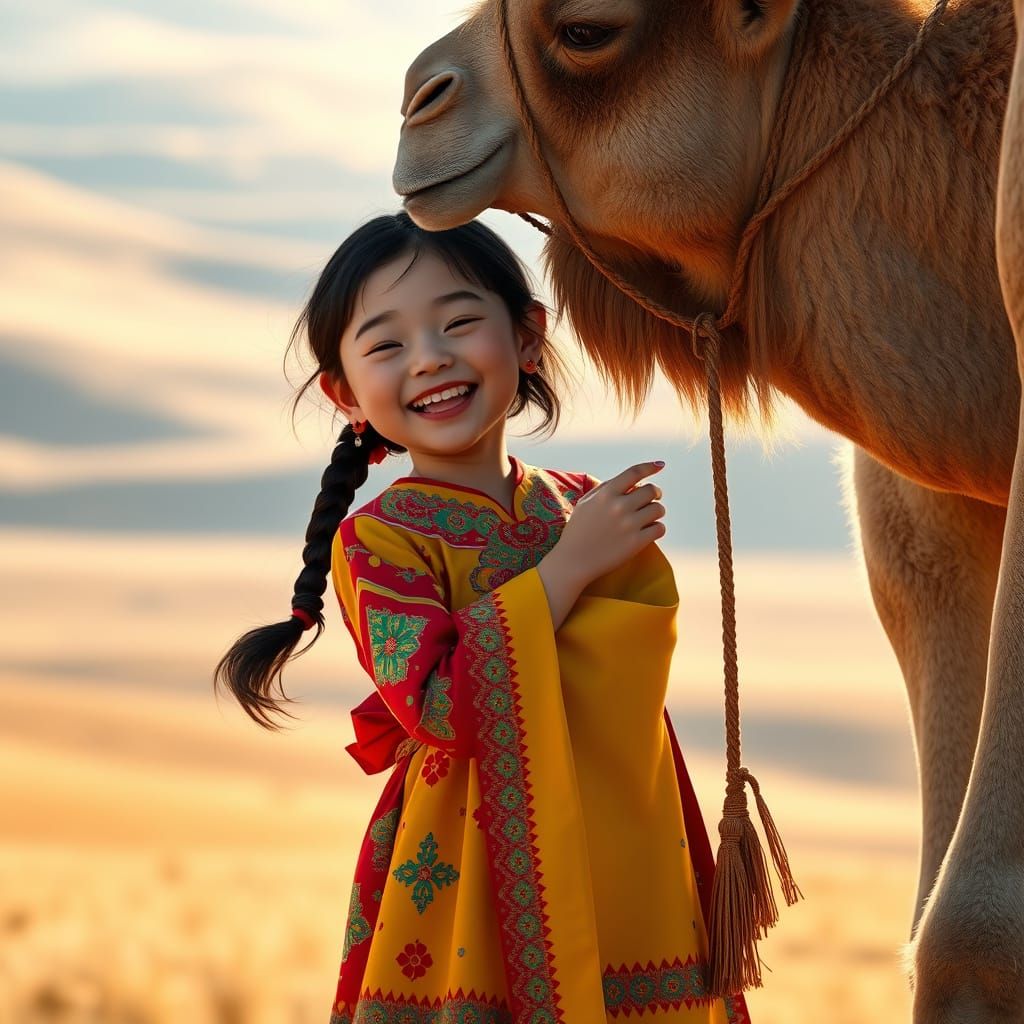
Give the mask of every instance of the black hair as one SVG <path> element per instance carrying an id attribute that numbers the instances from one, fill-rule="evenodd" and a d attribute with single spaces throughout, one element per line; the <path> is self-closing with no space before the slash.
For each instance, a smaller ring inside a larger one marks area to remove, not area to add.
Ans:
<path id="1" fill-rule="evenodd" d="M 325 371 L 339 379 L 343 377 L 339 344 L 364 282 L 377 269 L 405 254 L 411 254 L 410 268 L 423 251 L 436 254 L 464 278 L 501 297 L 516 329 L 535 330 L 526 314 L 538 301 L 531 290 L 528 271 L 498 234 L 478 221 L 434 233 L 418 227 L 404 210 L 395 214 L 378 216 L 356 229 L 337 249 L 324 268 L 290 335 L 289 348 L 304 334 L 317 365 L 295 395 L 292 414 L 308 388 Z M 283 701 L 294 702 L 282 691 L 281 674 L 287 662 L 308 650 L 324 630 L 323 599 L 331 569 L 332 542 L 339 524 L 351 507 L 356 491 L 367 480 L 370 454 L 382 443 L 390 454 L 407 451 L 366 424 L 358 446 L 350 423 L 341 429 L 306 531 L 302 557 L 304 565 L 294 584 L 291 606 L 316 629 L 308 644 L 295 651 L 306 625 L 299 616 L 251 630 L 240 637 L 217 664 L 213 675 L 214 689 L 225 684 L 254 722 L 272 731 L 279 727 L 270 717 L 271 712 L 294 717 L 270 694 L 275 681 Z M 555 351 L 546 346 L 535 373 L 520 371 L 517 392 L 508 416 L 516 416 L 531 404 L 543 413 L 541 421 L 530 433 L 555 429 L 561 408 L 551 380 L 564 378 L 567 370 Z"/>

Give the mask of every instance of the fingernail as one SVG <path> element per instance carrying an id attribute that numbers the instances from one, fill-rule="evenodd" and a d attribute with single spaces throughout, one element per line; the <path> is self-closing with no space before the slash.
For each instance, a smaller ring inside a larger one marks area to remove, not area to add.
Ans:
<path id="1" fill-rule="evenodd" d="M 666 463 L 662 460 L 654 460 L 653 464 L 660 467 L 664 467 Z"/>

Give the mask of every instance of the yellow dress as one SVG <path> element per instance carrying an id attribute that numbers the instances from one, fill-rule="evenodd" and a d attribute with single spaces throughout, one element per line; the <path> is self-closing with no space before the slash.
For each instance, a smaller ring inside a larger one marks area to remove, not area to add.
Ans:
<path id="1" fill-rule="evenodd" d="M 670 564 L 655 543 L 588 586 L 556 632 L 536 565 L 556 541 L 578 497 L 598 481 L 586 474 L 539 469 L 512 458 L 517 483 L 511 511 L 478 490 L 420 477 L 403 477 L 343 520 L 333 542 L 332 577 L 346 624 L 376 690 L 353 712 L 357 741 L 348 748 L 368 773 L 394 766 L 364 839 L 355 873 L 331 1024 L 593 1024 L 637 1015 L 667 1022 L 722 1024 L 749 1021 L 742 995 L 712 999 L 706 995 L 706 919 L 713 863 L 703 822 L 664 705 L 679 600 Z"/>

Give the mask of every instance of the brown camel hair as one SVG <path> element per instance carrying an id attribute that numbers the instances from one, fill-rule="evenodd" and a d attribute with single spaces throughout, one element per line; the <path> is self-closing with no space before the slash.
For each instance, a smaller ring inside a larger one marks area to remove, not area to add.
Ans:
<path id="1" fill-rule="evenodd" d="M 873 395 L 894 388 L 874 381 L 879 374 L 894 374 L 901 394 L 909 397 L 918 382 L 904 379 L 914 367 L 857 360 L 857 352 L 814 352 L 806 337 L 823 334 L 822 308 L 807 300 L 823 291 L 829 295 L 830 315 L 858 325 L 873 316 L 869 298 L 880 283 L 869 252 L 855 260 L 844 258 L 843 247 L 855 241 L 843 220 L 869 206 L 871 218 L 900 228 L 901 239 L 916 255 L 928 254 L 928 289 L 952 291 L 967 336 L 971 334 L 971 303 L 999 310 L 991 225 L 976 215 L 992 208 L 999 147 L 999 115 L 1005 103 L 1011 60 L 1012 17 L 1003 1 L 970 5 L 977 17 L 964 26 L 963 4 L 908 73 L 897 104 L 876 111 L 871 129 L 818 173 L 776 223 L 768 223 L 754 243 L 740 318 L 742 329 L 728 329 L 722 348 L 722 398 L 731 419 L 770 432 L 775 421 L 780 371 L 810 353 L 824 365 L 807 381 L 793 380 L 790 392 L 811 416 L 839 434 L 873 443 L 864 445 L 891 465 L 907 473 L 905 453 L 933 447 L 896 408 L 886 431 L 872 430 Z M 598 273 L 563 232 L 548 241 L 543 254 L 556 301 L 606 382 L 635 409 L 643 403 L 657 367 L 695 409 L 706 406 L 705 371 L 686 333 L 639 308 Z M 862 23 L 877 17 L 852 5 L 816 4 L 809 28 L 803 90 L 796 97 L 779 174 L 791 174 L 827 140 L 836 112 L 822 109 L 813 84 L 840 77 L 855 102 L 886 74 L 912 40 L 917 23 L 885 26 L 869 34 Z M 624 275 L 659 301 L 691 314 L 723 305 L 729 281 L 723 276 L 714 291 L 701 293 L 685 276 L 685 267 L 655 268 L 639 251 L 617 262 Z M 934 470 L 924 482 L 1006 505 L 1013 449 L 1011 416 L 991 424 L 1004 432 L 983 481 L 963 481 L 958 461 L 933 451 Z M 958 358 L 959 382 L 944 377 L 945 365 L 934 365 L 928 387 L 952 389 L 967 404 L 988 391 L 983 367 Z M 911 179 L 901 191 L 890 187 L 911 166 L 922 166 L 941 183 L 939 202 Z M 998 397 L 1005 411 L 1017 408 L 1019 387 L 1008 347 L 1003 360 L 1005 392 Z M 942 142 L 909 134 L 903 121 L 919 116 Z M 949 236 L 963 244 L 962 260 L 944 266 Z M 909 306 L 928 301 L 923 291 L 907 288 L 901 297 Z M 836 183 L 842 182 L 842 202 L 834 200 Z M 840 109 L 845 116 L 856 103 L 848 101 Z M 856 278 L 863 271 L 872 272 L 870 282 Z M 980 176 L 979 162 L 992 170 Z"/>
<path id="2" fill-rule="evenodd" d="M 741 325 L 724 338 L 722 384 L 728 415 L 755 423 L 754 397 L 768 438 L 776 391 L 788 395 L 816 420 L 855 442 L 848 477 L 872 597 L 905 675 L 921 776 L 923 841 L 915 926 L 915 1020 L 1018 1020 L 1024 1011 L 1024 980 L 1016 966 L 1024 940 L 1023 879 L 1014 871 L 1024 842 L 1021 681 L 1024 676 L 1024 542 L 1020 541 L 1022 507 L 1019 368 L 996 268 L 994 234 L 1000 139 L 1016 36 L 1008 0 L 963 0 L 952 5 L 919 61 L 847 146 L 766 226 L 752 252 Z M 569 206 L 600 252 L 647 293 L 684 314 L 723 308 L 741 229 L 751 214 L 791 42 L 795 0 L 510 0 L 511 30 L 530 102 Z M 427 49 L 410 67 L 395 184 L 414 218 L 434 229 L 462 222 L 488 206 L 558 216 L 522 136 L 500 55 L 495 0 L 486 0 L 460 28 Z M 906 0 L 808 0 L 808 38 L 776 174 L 784 181 L 821 146 L 907 48 L 927 8 Z M 658 365 L 696 409 L 704 403 L 704 372 L 683 331 L 666 327 L 621 296 L 570 246 L 556 236 L 545 251 L 556 298 L 607 380 L 634 405 L 643 400 Z M 1022 174 L 1003 173 L 1001 222 L 1000 263 L 1008 305 L 1020 332 L 1020 185 Z M 571 51 L 561 32 L 567 22 L 616 26 L 612 39 L 584 52 Z M 1019 147 L 1002 161 L 1021 172 Z"/>
<path id="3" fill-rule="evenodd" d="M 749 815 L 745 784 L 750 784 L 786 902 L 791 905 L 803 895 L 793 877 L 787 853 L 755 777 L 742 765 L 734 577 L 719 369 L 722 331 L 738 322 L 752 247 L 764 226 L 777 210 L 846 144 L 917 59 L 948 6 L 948 0 L 937 0 L 914 40 L 896 64 L 813 157 L 776 188 L 775 181 L 786 124 L 805 49 L 807 17 L 805 8 L 797 11 L 794 39 L 757 193 L 754 212 L 740 238 L 725 310 L 719 315 L 707 312 L 690 317 L 676 313 L 633 286 L 594 250 L 568 206 L 549 165 L 533 112 L 526 97 L 509 31 L 508 0 L 499 0 L 501 41 L 517 109 L 532 150 L 558 208 L 560 221 L 576 246 L 601 275 L 636 304 L 666 324 L 691 331 L 694 354 L 705 364 L 722 607 L 727 769 L 724 807 L 718 829 L 722 838 L 717 857 L 710 908 L 708 992 L 722 997 L 762 984 L 757 939 L 778 922 L 778 913 L 767 872 L 767 861 Z M 554 230 L 525 212 L 518 215 L 550 237 Z"/>

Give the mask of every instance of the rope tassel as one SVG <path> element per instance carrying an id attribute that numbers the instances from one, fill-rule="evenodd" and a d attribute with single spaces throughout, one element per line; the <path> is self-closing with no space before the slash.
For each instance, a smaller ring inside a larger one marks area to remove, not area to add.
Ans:
<path id="1" fill-rule="evenodd" d="M 722 601 L 727 787 L 719 833 L 721 838 L 711 896 L 708 986 L 710 995 L 727 996 L 762 984 L 756 941 L 778 922 L 778 910 L 771 885 L 766 857 L 749 813 L 745 785 L 750 782 L 775 869 L 779 876 L 786 902 L 791 905 L 802 894 L 794 881 L 782 840 L 753 775 L 740 762 L 740 726 L 738 665 L 732 549 L 718 362 L 722 338 L 712 316 L 704 313 L 696 318 L 692 332 L 693 351 L 705 362 L 708 385 L 708 405 Z"/>
<path id="2" fill-rule="evenodd" d="M 768 844 L 773 863 L 777 874 L 786 904 L 790 906 L 796 903 L 798 899 L 803 898 L 803 894 L 793 877 L 787 854 L 776 826 L 761 793 L 756 779 L 748 773 L 748 779 L 754 792 L 756 804 Z"/>
<path id="3" fill-rule="evenodd" d="M 785 850 L 756 780 L 745 767 L 729 773 L 729 784 L 719 832 L 721 838 L 712 890 L 709 929 L 709 959 L 708 990 L 711 995 L 724 996 L 763 985 L 756 943 L 778 920 L 778 910 L 770 881 L 766 856 L 748 811 L 744 782 L 751 784 L 771 855 L 787 904 L 792 905 L 802 894 L 792 877 Z"/>

